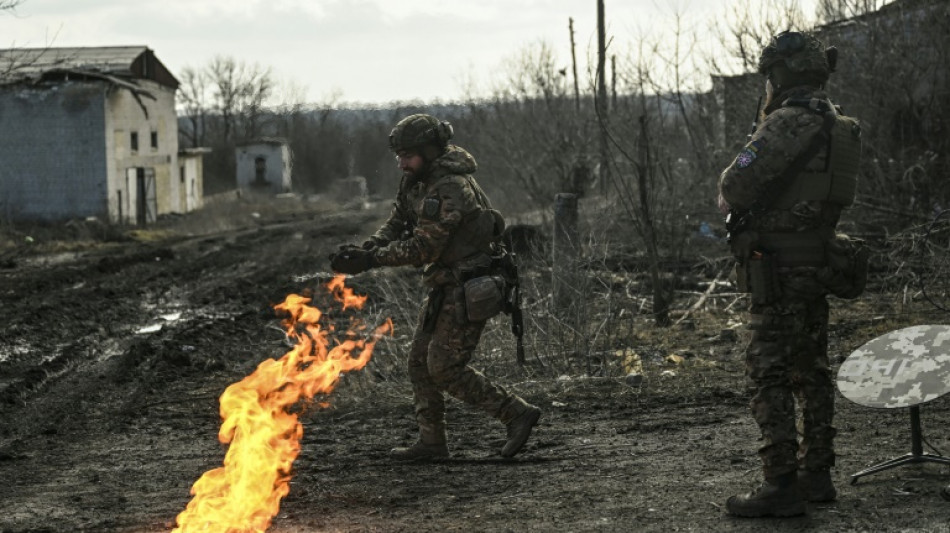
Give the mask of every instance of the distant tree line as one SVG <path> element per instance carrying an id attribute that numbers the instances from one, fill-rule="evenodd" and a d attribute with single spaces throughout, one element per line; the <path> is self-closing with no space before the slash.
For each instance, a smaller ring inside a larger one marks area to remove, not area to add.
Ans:
<path id="1" fill-rule="evenodd" d="M 365 176 L 372 194 L 391 195 L 398 173 L 386 146 L 389 130 L 403 115 L 424 110 L 454 123 L 457 143 L 473 151 L 480 165 L 479 181 L 511 212 L 547 209 L 558 191 L 611 197 L 621 204 L 628 221 L 643 239 L 653 231 L 665 254 L 681 253 L 679 234 L 689 224 L 718 218 L 713 202 L 717 173 L 732 160 L 737 139 L 725 138 L 723 126 L 724 100 L 736 97 L 708 90 L 710 74 L 729 75 L 753 71 L 758 54 L 770 36 L 786 28 L 815 30 L 841 50 L 839 69 L 830 82 L 834 98 L 863 122 L 867 158 L 859 196 L 870 204 L 887 197 L 895 211 L 911 211 L 925 216 L 948 205 L 947 156 L 950 152 L 948 78 L 947 3 L 936 0 L 902 0 L 890 3 L 868 0 L 821 0 L 816 22 L 808 23 L 796 1 L 770 0 L 771 9 L 736 0 L 733 15 L 717 27 L 719 39 L 731 57 L 715 57 L 702 52 L 686 18 L 675 14 L 674 35 L 637 40 L 626 50 L 609 50 L 610 71 L 581 73 L 581 79 L 550 43 L 537 43 L 512 56 L 494 80 L 489 95 L 450 105 L 395 104 L 383 109 L 342 108 L 332 101 L 317 105 L 294 103 L 266 106 L 278 89 L 269 70 L 246 65 L 232 58 L 217 58 L 203 68 L 186 68 L 181 74 L 180 102 L 182 146 L 210 146 L 213 150 L 205 165 L 210 193 L 234 187 L 234 145 L 261 136 L 286 137 L 294 153 L 294 188 L 305 193 L 326 191 L 338 178 Z M 606 101 L 599 103 L 595 87 L 598 75 L 609 79 Z M 751 123 L 753 101 L 742 98 L 743 119 Z M 762 79 L 749 75 L 755 93 L 761 92 Z M 602 157 L 601 133 L 606 133 L 608 157 Z"/>

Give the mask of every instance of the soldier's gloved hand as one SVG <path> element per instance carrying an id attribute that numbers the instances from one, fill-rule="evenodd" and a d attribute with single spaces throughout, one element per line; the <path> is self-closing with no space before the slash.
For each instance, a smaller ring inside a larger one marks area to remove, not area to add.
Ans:
<path id="1" fill-rule="evenodd" d="M 350 248 L 339 252 L 330 256 L 330 265 L 332 270 L 339 273 L 350 274 L 358 274 L 379 266 L 376 260 L 375 255 L 372 251 L 365 250 L 358 248 Z"/>
<path id="2" fill-rule="evenodd" d="M 350 243 L 346 243 L 348 244 L 343 244 L 338 246 L 337 252 L 331 255 L 337 255 L 345 252 L 351 250 L 360 249 L 360 246 Z"/>

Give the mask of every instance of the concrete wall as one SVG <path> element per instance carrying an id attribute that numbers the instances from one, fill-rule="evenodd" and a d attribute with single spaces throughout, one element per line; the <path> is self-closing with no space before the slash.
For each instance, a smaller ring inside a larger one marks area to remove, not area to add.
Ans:
<path id="1" fill-rule="evenodd" d="M 177 119 L 174 106 L 174 90 L 147 80 L 140 80 L 140 86 L 157 98 L 140 97 L 148 116 L 129 90 L 116 87 L 104 81 L 69 81 L 41 87 L 12 86 L 0 88 L 0 216 L 7 220 L 26 221 L 32 220 L 53 221 L 93 216 L 113 222 L 125 222 L 136 222 L 133 205 L 137 193 L 128 189 L 136 186 L 135 168 L 150 168 L 155 178 L 155 215 L 184 211 L 177 162 Z M 138 150 L 131 150 L 131 134 L 138 132 Z M 156 134 L 157 147 L 152 146 L 152 132 Z"/>
<path id="2" fill-rule="evenodd" d="M 142 107 L 129 90 L 115 88 L 107 102 L 107 123 L 104 129 L 108 154 L 112 154 L 108 171 L 110 220 L 117 221 L 121 211 L 123 222 L 135 222 L 135 206 L 130 201 L 136 197 L 136 191 L 129 189 L 135 186 L 135 180 L 129 178 L 132 168 L 150 168 L 154 170 L 157 215 L 185 212 L 185 206 L 182 202 L 181 186 L 178 162 L 178 127 L 174 104 L 174 91 L 149 80 L 139 80 L 139 85 L 154 96 L 156 101 L 143 96 L 139 99 L 148 112 L 147 117 Z M 134 150 L 131 145 L 132 132 L 137 133 L 138 149 Z M 152 146 L 152 133 L 157 135 L 157 146 Z"/>
<path id="3" fill-rule="evenodd" d="M 92 216 L 104 218 L 108 215 L 107 196 L 107 151 L 102 133 L 105 127 L 106 84 L 98 82 L 66 82 L 50 88 L 0 87 L 0 216 L 5 220 L 29 221 L 34 220 L 50 221 Z"/>
<path id="4" fill-rule="evenodd" d="M 188 155 L 179 154 L 178 160 L 181 203 L 184 212 L 189 212 L 201 208 L 203 204 L 203 158 L 202 154 Z"/>

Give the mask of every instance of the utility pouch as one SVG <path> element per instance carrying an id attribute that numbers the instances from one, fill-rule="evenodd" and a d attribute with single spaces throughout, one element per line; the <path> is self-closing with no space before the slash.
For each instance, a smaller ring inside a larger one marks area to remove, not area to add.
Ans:
<path id="1" fill-rule="evenodd" d="M 482 276 L 467 281 L 463 284 L 466 316 L 470 322 L 479 322 L 487 320 L 502 311 L 505 303 L 505 280 L 500 276 Z"/>
<path id="2" fill-rule="evenodd" d="M 755 252 L 745 261 L 746 279 L 747 286 L 753 305 L 768 305 L 777 301 L 781 294 L 777 271 L 776 258 L 774 254 L 761 252 Z"/>
<path id="3" fill-rule="evenodd" d="M 870 250 L 862 239 L 852 238 L 843 234 L 838 234 L 827 245 L 826 250 L 827 266 L 820 269 L 817 275 L 819 281 L 824 284 L 831 294 L 844 299 L 854 299 L 863 293 L 866 286 L 868 274 Z"/>

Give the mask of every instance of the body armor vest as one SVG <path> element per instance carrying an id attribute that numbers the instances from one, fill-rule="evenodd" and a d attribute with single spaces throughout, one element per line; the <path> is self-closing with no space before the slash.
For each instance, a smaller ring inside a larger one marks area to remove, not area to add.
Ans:
<path id="1" fill-rule="evenodd" d="M 812 167 L 799 172 L 785 185 L 782 193 L 768 209 L 774 213 L 786 213 L 791 220 L 795 217 L 791 212 L 796 204 L 803 202 L 821 202 L 823 210 L 833 214 L 822 218 L 829 219 L 811 230 L 797 231 L 761 232 L 756 235 L 760 246 L 775 254 L 777 266 L 791 267 L 806 266 L 820 266 L 826 264 L 826 246 L 835 236 L 834 226 L 842 208 L 852 205 L 854 201 L 860 164 L 861 140 L 860 127 L 856 119 L 839 114 L 830 104 L 813 106 L 811 100 L 789 101 L 784 105 L 795 105 L 823 115 L 834 113 L 834 122 L 827 129 L 827 140 L 823 150 L 825 154 L 823 169 L 817 170 Z"/>
<path id="2" fill-rule="evenodd" d="M 490 201 L 477 183 L 471 176 L 465 175 L 466 179 L 475 192 L 478 200 L 479 208 L 465 215 L 455 234 L 440 257 L 439 262 L 444 265 L 451 266 L 459 261 L 480 253 L 490 256 L 494 255 L 496 244 L 499 240 L 505 225 L 504 220 L 499 212 L 491 207 Z"/>
<path id="3" fill-rule="evenodd" d="M 827 155 L 823 171 L 802 171 L 794 178 L 774 204 L 773 209 L 789 209 L 801 201 L 821 201 L 844 207 L 850 206 L 854 200 L 860 163 L 861 141 L 861 132 L 859 124 L 854 118 L 841 115 L 837 115 L 831 131 L 826 151 Z"/>

